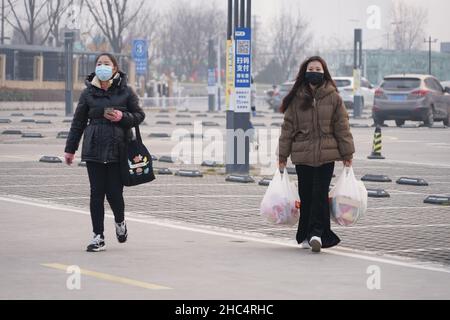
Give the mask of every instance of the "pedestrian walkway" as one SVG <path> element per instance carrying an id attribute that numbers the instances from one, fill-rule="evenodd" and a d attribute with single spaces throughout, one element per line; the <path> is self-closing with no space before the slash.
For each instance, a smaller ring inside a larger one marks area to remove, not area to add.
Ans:
<path id="1" fill-rule="evenodd" d="M 123 245 L 115 240 L 113 220 L 111 216 L 106 217 L 106 231 L 107 251 L 95 254 L 83 251 L 89 240 L 90 230 L 90 215 L 86 210 L 16 197 L 0 197 L 2 226 L 0 254 L 2 261 L 0 265 L 0 299 L 203 299 L 424 299 L 450 299 L 450 269 L 400 260 L 361 254 L 341 249 L 324 250 L 322 254 L 314 254 L 307 250 L 302 250 L 292 242 L 229 231 L 218 228 L 207 228 L 169 220 L 129 218 L 129 241 Z M 80 270 L 80 289 L 68 290 L 75 285 L 73 270 Z"/>

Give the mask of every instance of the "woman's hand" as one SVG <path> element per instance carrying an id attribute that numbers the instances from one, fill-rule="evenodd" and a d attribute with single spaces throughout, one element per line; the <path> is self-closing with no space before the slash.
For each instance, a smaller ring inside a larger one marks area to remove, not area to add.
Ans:
<path id="1" fill-rule="evenodd" d="M 344 160 L 343 163 L 345 167 L 351 167 L 352 165 L 352 161 L 353 163 L 352 159 L 348 160 Z"/>
<path id="2" fill-rule="evenodd" d="M 65 163 L 70 166 L 73 162 L 75 155 L 76 154 L 65 153 Z"/>
<path id="3" fill-rule="evenodd" d="M 107 113 L 103 116 L 107 119 L 113 122 L 119 122 L 123 118 L 123 114 L 122 111 L 118 110 L 114 110 L 113 113 Z"/>
<path id="4" fill-rule="evenodd" d="M 287 164 L 287 162 L 285 161 L 281 161 L 280 159 L 279 164 L 279 168 L 280 170 L 284 170 L 286 168 Z"/>

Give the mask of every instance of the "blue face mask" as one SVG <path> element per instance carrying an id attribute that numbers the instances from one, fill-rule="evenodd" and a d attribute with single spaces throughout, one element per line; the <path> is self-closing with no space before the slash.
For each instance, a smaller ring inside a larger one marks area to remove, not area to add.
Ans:
<path id="1" fill-rule="evenodd" d="M 111 66 L 103 65 L 99 65 L 101 66 L 97 66 L 95 72 L 100 81 L 107 81 L 111 79 L 113 75 L 113 69 Z"/>

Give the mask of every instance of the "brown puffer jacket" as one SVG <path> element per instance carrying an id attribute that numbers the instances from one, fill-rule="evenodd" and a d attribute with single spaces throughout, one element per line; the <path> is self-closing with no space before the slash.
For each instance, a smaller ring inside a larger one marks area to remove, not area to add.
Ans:
<path id="1" fill-rule="evenodd" d="M 325 85 L 316 90 L 312 97 L 304 88 L 299 90 L 286 111 L 279 141 L 279 148 L 278 155 L 280 161 L 286 161 L 290 155 L 293 164 L 297 165 L 306 165 L 317 167 L 330 162 L 352 159 L 355 151 L 353 137 L 350 131 L 349 120 L 348 114 L 341 98 L 334 87 L 330 85 Z"/>

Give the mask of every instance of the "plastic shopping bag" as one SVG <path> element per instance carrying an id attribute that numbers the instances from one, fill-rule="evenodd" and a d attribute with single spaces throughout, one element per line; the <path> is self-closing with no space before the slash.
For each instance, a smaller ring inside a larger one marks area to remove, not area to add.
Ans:
<path id="1" fill-rule="evenodd" d="M 289 177 L 286 168 L 282 176 L 278 168 L 277 169 L 261 203 L 260 208 L 260 214 L 269 222 L 280 225 L 294 225 L 298 223 L 300 215 L 299 209 L 300 207 L 300 200 L 295 186 L 289 181 Z"/>
<path id="2" fill-rule="evenodd" d="M 352 167 L 345 167 L 341 175 L 338 179 L 335 186 L 330 192 L 330 215 L 332 220 L 336 223 L 342 226 L 351 226 L 357 223 L 358 220 L 364 216 L 367 210 L 368 193 L 362 181 L 356 180 L 353 169 Z"/>

